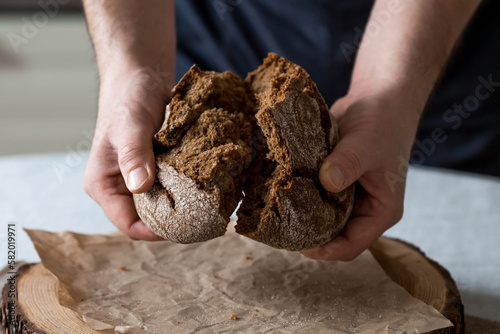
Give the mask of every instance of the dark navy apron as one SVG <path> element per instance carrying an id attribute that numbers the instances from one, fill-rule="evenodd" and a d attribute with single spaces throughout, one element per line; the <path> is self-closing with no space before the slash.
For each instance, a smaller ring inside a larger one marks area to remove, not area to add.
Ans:
<path id="1" fill-rule="evenodd" d="M 202 69 L 221 71 L 230 70 L 243 77 L 262 63 L 263 58 L 271 51 L 287 58 L 305 68 L 317 84 L 326 101 L 329 105 L 347 92 L 355 54 L 373 2 L 366 0 L 177 0 L 176 7 L 178 48 L 177 55 L 177 81 L 196 62 Z M 500 1 L 484 0 L 460 42 L 424 113 L 412 154 L 412 163 L 458 169 L 500 176 L 500 15 Z"/>

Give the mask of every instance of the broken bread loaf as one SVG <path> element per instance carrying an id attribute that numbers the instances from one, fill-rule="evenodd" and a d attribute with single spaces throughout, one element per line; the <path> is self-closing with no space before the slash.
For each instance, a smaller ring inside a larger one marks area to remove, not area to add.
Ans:
<path id="1" fill-rule="evenodd" d="M 314 248 L 333 239 L 343 228 L 352 210 L 354 191 L 353 185 L 340 193 L 330 193 L 320 185 L 318 174 L 322 161 L 332 150 L 338 140 L 337 126 L 316 86 L 304 69 L 271 52 L 260 67 L 248 75 L 245 81 L 229 71 L 221 73 L 202 71 L 195 65 L 188 71 L 173 90 L 173 97 L 167 108 L 164 124 L 154 138 L 157 173 L 155 183 L 149 191 L 133 196 L 137 211 L 145 224 L 156 234 L 168 240 L 181 243 L 191 243 L 204 241 L 224 235 L 232 213 L 240 202 L 236 232 L 270 246 L 294 251 Z"/>

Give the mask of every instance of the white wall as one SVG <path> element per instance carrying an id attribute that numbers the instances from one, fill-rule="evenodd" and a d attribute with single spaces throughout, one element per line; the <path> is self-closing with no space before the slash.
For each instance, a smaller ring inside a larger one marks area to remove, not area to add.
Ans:
<path id="1" fill-rule="evenodd" d="M 94 129 L 97 105 L 98 77 L 93 50 L 87 33 L 83 15 L 59 13 L 53 17 L 48 17 L 46 24 L 42 21 L 34 21 L 36 13 L 21 13 L 0 13 L 0 155 L 4 155 L 73 150 L 88 148 L 88 140 L 83 132 L 90 132 Z M 17 46 L 13 46 L 11 40 L 19 37 L 24 42 Z M 27 22 L 38 23 L 36 30 L 29 30 Z"/>

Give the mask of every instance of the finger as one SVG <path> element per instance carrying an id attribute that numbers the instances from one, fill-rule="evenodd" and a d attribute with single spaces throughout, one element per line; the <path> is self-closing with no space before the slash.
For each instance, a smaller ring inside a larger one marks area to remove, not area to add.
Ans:
<path id="1" fill-rule="evenodd" d="M 366 249 L 370 247 L 387 229 L 395 224 L 401 219 L 403 212 L 403 206 L 402 201 L 397 201 L 393 200 L 383 201 L 377 198 L 373 197 L 370 193 L 363 190 L 356 198 L 355 208 L 341 234 L 328 243 L 315 249 L 303 251 L 302 254 L 313 259 L 324 260 L 335 260 L 348 261 L 352 260 L 358 256 Z"/>
<path id="2" fill-rule="evenodd" d="M 152 134 L 141 132 L 141 129 L 125 130 L 126 136 L 117 140 L 117 145 L 118 163 L 125 182 L 129 191 L 133 193 L 142 193 L 148 190 L 153 185 L 155 177 L 155 159 L 154 159 Z"/>
<path id="3" fill-rule="evenodd" d="M 125 183 L 119 168 L 116 162 L 116 153 L 107 143 L 98 149 L 93 147 L 85 174 L 84 183 L 84 189 L 101 207 L 107 216 L 119 230 L 128 236 L 134 239 L 153 240 L 162 240 L 148 229 L 138 217 L 133 201 L 132 196 L 126 187 Z"/>
<path id="4" fill-rule="evenodd" d="M 332 192 L 340 192 L 348 187 L 361 177 L 365 170 L 366 163 L 362 158 L 366 156 L 359 148 L 364 146 L 356 136 L 346 136 L 340 140 L 330 155 L 325 158 L 319 172 L 319 178 L 324 188 Z"/>
<path id="5" fill-rule="evenodd" d="M 330 111 L 337 121 L 339 125 L 342 136 L 330 155 L 325 158 L 319 172 L 319 178 L 324 188 L 332 192 L 338 192 L 344 190 L 356 181 L 366 170 L 366 160 L 369 155 L 364 151 L 367 145 L 367 136 L 363 129 L 367 126 L 362 123 L 360 128 L 356 129 L 344 128 L 349 121 L 347 118 L 351 118 L 351 124 L 353 116 L 347 117 L 346 111 L 350 105 L 350 97 L 346 96 L 337 100 L 331 108 Z M 346 122 L 344 122 L 344 116 L 346 116 Z"/>
<path id="6" fill-rule="evenodd" d="M 140 240 L 155 241 L 164 240 L 152 232 L 140 219 L 136 212 L 132 197 L 128 195 L 115 194 L 100 200 L 101 206 L 110 220 L 114 223 L 116 227 L 130 238 Z"/>
<path id="7" fill-rule="evenodd" d="M 340 122 L 348 107 L 350 102 L 350 96 L 347 95 L 335 101 L 335 102 L 330 109 L 330 113 L 334 116 L 338 123 L 339 122 Z"/>
<path id="8" fill-rule="evenodd" d="M 300 252 L 307 257 L 319 260 L 329 260 L 350 261 L 354 259 L 373 244 L 383 233 L 386 228 L 385 224 L 378 224 L 375 217 L 365 216 L 359 216 L 351 219 L 344 229 L 341 235 L 338 236 L 328 243 L 318 248 Z"/>

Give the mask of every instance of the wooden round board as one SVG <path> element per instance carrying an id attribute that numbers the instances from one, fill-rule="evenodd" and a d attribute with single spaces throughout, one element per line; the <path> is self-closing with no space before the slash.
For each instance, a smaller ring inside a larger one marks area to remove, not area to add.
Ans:
<path id="1" fill-rule="evenodd" d="M 370 249 L 370 250 L 383 269 L 391 279 L 403 287 L 414 297 L 419 299 L 435 308 L 453 323 L 454 327 L 433 331 L 432 334 L 464 334 L 464 309 L 458 289 L 449 272 L 436 262 L 426 257 L 424 253 L 414 246 L 408 243 L 398 240 L 381 237 Z"/>
<path id="2" fill-rule="evenodd" d="M 457 287 L 448 272 L 437 263 L 425 257 L 423 253 L 410 244 L 397 240 L 386 238 L 381 238 L 369 249 L 390 278 L 402 286 L 413 296 L 434 307 L 450 320 L 455 326 L 432 332 L 443 334 L 464 334 L 463 317 L 463 307 Z M 81 317 L 73 311 L 61 306 L 58 301 L 57 294 L 58 281 L 41 263 L 23 266 L 19 269 L 17 279 L 18 303 L 16 311 L 18 328 L 9 328 L 8 306 L 6 302 L 8 290 L 7 285 L 4 289 L 2 296 L 1 323 L 7 334 L 94 334 L 98 333 L 87 327 Z"/>

